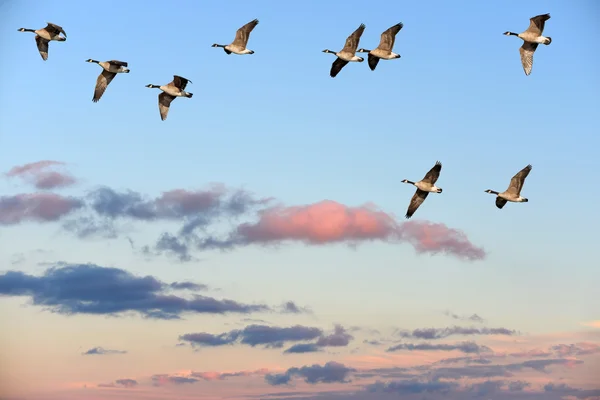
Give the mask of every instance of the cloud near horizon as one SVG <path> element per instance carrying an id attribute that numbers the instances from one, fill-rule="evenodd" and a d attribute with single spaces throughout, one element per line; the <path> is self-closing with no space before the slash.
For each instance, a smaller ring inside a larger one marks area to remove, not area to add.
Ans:
<path id="1" fill-rule="evenodd" d="M 371 241 L 381 241 L 395 244 L 408 243 L 420 254 L 444 254 L 471 261 L 484 259 L 487 255 L 483 248 L 475 246 L 462 231 L 450 228 L 443 224 L 419 220 L 400 222 L 391 215 L 373 205 L 349 206 L 330 200 L 324 200 L 312 204 L 296 206 L 270 205 L 274 198 L 258 198 L 248 191 L 229 188 L 221 184 L 214 184 L 204 190 L 171 189 L 151 198 L 133 190 L 118 191 L 104 186 L 92 190 L 80 198 L 66 197 L 50 193 L 31 193 L 0 197 L 0 224 L 11 225 L 23 222 L 52 222 L 63 220 L 62 228 L 83 239 L 93 237 L 114 238 L 119 237 L 121 229 L 118 223 L 130 221 L 156 222 L 160 221 L 181 223 L 177 233 L 163 232 L 153 246 L 141 246 L 142 253 L 150 256 L 164 254 L 173 255 L 183 262 L 194 260 L 192 251 L 217 250 L 229 250 L 250 245 L 276 245 L 288 242 L 297 242 L 312 246 L 342 243 L 352 246 Z M 13 168 L 10 172 L 11 176 L 19 176 L 37 171 L 37 176 L 49 166 L 62 163 L 54 161 L 41 161 Z M 211 232 L 215 224 L 224 218 L 257 217 L 255 222 L 242 222 L 229 231 L 218 234 Z"/>
<path id="2" fill-rule="evenodd" d="M 64 166 L 64 162 L 48 160 L 44 160 L 36 162 L 30 163 L 14 167 L 5 174 L 6 177 L 11 178 L 19 178 L 33 185 L 36 189 L 45 190 L 57 189 L 70 186 L 76 183 L 76 179 L 68 173 L 53 170 L 53 167 Z"/>
<path id="3" fill-rule="evenodd" d="M 94 347 L 80 354 L 85 355 L 100 355 L 121 354 L 125 354 L 128 352 L 126 351 L 120 350 L 106 349 L 102 347 Z"/>
<path id="4" fill-rule="evenodd" d="M 218 299 L 195 293 L 207 287 L 193 282 L 179 282 L 167 283 L 150 276 L 137 276 L 122 269 L 103 267 L 92 264 L 74 264 L 60 263 L 56 266 L 46 269 L 42 275 L 36 276 L 17 271 L 8 271 L 0 275 L 0 296 L 25 296 L 30 298 L 33 305 L 40 306 L 52 312 L 67 315 L 79 314 L 110 315 L 138 314 L 146 318 L 157 319 L 181 319 L 183 314 L 223 314 L 232 313 L 247 314 L 255 312 L 274 312 L 273 308 L 263 304 L 246 304 L 227 299 Z M 190 290 L 193 294 L 188 297 L 173 295 L 172 291 Z"/>
<path id="5" fill-rule="evenodd" d="M 405 338 L 412 338 L 430 340 L 445 338 L 450 336 L 459 335 L 502 335 L 513 336 L 518 334 L 518 332 L 514 330 L 510 330 L 506 328 L 476 328 L 470 327 L 450 326 L 452 327 L 440 328 L 423 328 L 415 329 L 412 331 L 401 331 L 396 334 L 399 336 Z"/>

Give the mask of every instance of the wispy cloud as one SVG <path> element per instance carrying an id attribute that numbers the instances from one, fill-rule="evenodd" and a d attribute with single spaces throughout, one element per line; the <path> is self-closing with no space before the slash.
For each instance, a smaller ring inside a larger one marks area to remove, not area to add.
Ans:
<path id="1" fill-rule="evenodd" d="M 321 351 L 324 347 L 342 347 L 347 346 L 354 337 L 341 325 L 335 325 L 334 332 L 328 335 L 321 335 L 315 343 L 295 344 L 283 352 L 285 353 L 305 353 Z"/>
<path id="2" fill-rule="evenodd" d="M 414 351 L 453 351 L 457 350 L 466 353 L 473 353 L 488 352 L 492 350 L 484 345 L 479 345 L 471 341 L 462 342 L 453 344 L 440 344 L 422 343 L 418 344 L 406 343 L 402 343 L 391 347 L 386 350 L 388 352 L 392 352 L 401 350 Z"/>
<path id="3" fill-rule="evenodd" d="M 429 339 L 440 339 L 455 335 L 506 335 L 511 336 L 519 334 L 515 330 L 511 330 L 506 328 L 478 328 L 470 327 L 450 326 L 452 327 L 438 328 L 421 328 L 410 331 L 399 331 L 398 335 L 404 338 Z"/>
<path id="4" fill-rule="evenodd" d="M 54 168 L 66 165 L 62 162 L 49 160 L 44 160 L 13 167 L 13 168 L 4 175 L 10 178 L 20 178 L 31 184 L 37 189 L 45 190 L 46 189 L 55 189 L 69 186 L 76 183 L 76 179 L 68 173 L 54 170 Z"/>
<path id="5" fill-rule="evenodd" d="M 125 354 L 128 352 L 126 351 L 120 350 L 106 349 L 102 347 L 94 347 L 80 354 L 85 355 L 100 355 L 121 354 Z"/>
<path id="6" fill-rule="evenodd" d="M 177 282 L 168 284 L 151 276 L 137 276 L 121 269 L 103 267 L 91 264 L 65 264 L 64 266 L 48 268 L 41 276 L 29 275 L 19 271 L 9 271 L 0 275 L 0 295 L 30 297 L 34 305 L 42 306 L 51 311 L 62 314 L 100 314 L 115 315 L 131 312 L 139 314 L 147 318 L 164 319 L 179 319 L 183 313 L 213 314 L 262 312 L 271 310 L 268 306 L 261 304 L 246 304 L 227 299 L 218 299 L 193 293 L 191 297 L 187 298 L 171 294 L 171 290 L 199 290 L 205 286 L 197 284 Z"/>
<path id="7" fill-rule="evenodd" d="M 345 383 L 349 382 L 348 377 L 351 372 L 355 371 L 355 369 L 347 367 L 343 364 L 331 361 L 323 365 L 323 366 L 316 364 L 309 366 L 298 367 L 289 368 L 284 374 L 267 374 L 265 377 L 265 381 L 270 385 L 288 385 L 294 377 L 302 378 L 305 382 L 310 384 L 325 383 Z"/>
<path id="8" fill-rule="evenodd" d="M 443 312 L 443 313 L 453 319 L 465 321 L 467 321 L 479 323 L 483 323 L 486 321 L 482 317 L 477 314 L 465 315 L 459 315 L 448 310 L 447 310 Z"/>
<path id="9" fill-rule="evenodd" d="M 118 379 L 111 383 L 98 384 L 97 386 L 101 388 L 131 388 L 135 387 L 139 384 L 136 380 L 132 379 Z"/>
<path id="10" fill-rule="evenodd" d="M 0 225 L 12 225 L 27 221 L 36 222 L 54 222 L 82 207 L 83 203 L 78 199 L 71 197 L 67 197 L 52 193 L 29 193 L 10 196 L 0 196 Z"/>

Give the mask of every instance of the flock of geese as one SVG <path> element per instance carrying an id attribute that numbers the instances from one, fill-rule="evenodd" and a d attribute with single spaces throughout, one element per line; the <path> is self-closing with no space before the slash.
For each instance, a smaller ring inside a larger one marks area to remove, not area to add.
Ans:
<path id="1" fill-rule="evenodd" d="M 402 57 L 393 51 L 396 36 L 404 26 L 399 22 L 381 33 L 379 45 L 371 51 L 357 46 L 366 27 L 362 23 L 346 40 L 344 47 L 338 52 L 327 49 L 322 51 L 337 56 L 330 69 L 330 76 L 334 79 L 349 62 L 363 62 L 364 58 L 357 56 L 356 53 L 368 53 L 368 67 L 374 72 L 380 60 L 392 60 Z M 543 36 L 545 22 L 550 18 L 550 14 L 543 14 L 530 18 L 529 28 L 520 34 L 508 31 L 503 35 L 516 36 L 524 41 L 519 50 L 522 65 L 526 75 L 530 75 L 533 64 L 533 56 L 539 44 L 549 45 L 553 39 Z M 154 88 L 163 91 L 158 96 L 158 103 L 161 120 L 166 120 L 172 101 L 178 97 L 192 98 L 193 94 L 185 90 L 190 80 L 175 74 L 173 80 L 167 84 L 161 85 L 147 84 L 146 88 Z M 421 181 L 415 182 L 405 179 L 401 182 L 416 186 L 417 189 L 411 200 L 405 217 L 410 218 L 426 199 L 429 193 L 442 193 L 442 189 L 435 185 L 442 167 L 441 162 L 437 162 Z M 103 61 L 89 59 L 85 62 L 96 63 L 103 69 L 97 79 L 92 102 L 98 102 L 115 76 L 120 73 L 130 73 L 127 62 L 115 60 Z M 35 40 L 39 53 L 45 62 L 48 58 L 49 41 L 64 42 L 67 36 L 62 26 L 48 22 L 46 27 L 37 30 L 21 28 L 17 31 L 35 33 Z M 520 195 L 524 180 L 532 169 L 532 165 L 528 165 L 511 178 L 509 188 L 502 192 L 486 190 L 487 193 L 496 195 L 496 206 L 501 210 L 507 202 L 525 202 L 529 200 Z M 235 39 L 229 44 L 213 44 L 212 47 L 222 48 L 227 55 L 233 54 L 244 55 L 255 54 L 247 46 L 250 34 L 259 22 L 257 18 L 240 27 L 236 32 Z"/>

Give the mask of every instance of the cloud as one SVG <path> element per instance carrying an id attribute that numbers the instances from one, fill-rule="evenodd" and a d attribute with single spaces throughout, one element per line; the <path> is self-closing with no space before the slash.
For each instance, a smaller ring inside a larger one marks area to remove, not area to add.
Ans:
<path id="1" fill-rule="evenodd" d="M 258 345 L 263 345 L 269 348 L 281 348 L 285 342 L 303 341 L 315 339 L 323 333 L 319 328 L 296 325 L 288 327 L 275 327 L 264 325 L 252 324 L 240 330 L 234 330 L 220 334 L 200 333 L 190 333 L 179 336 L 179 340 L 191 343 L 193 346 L 208 347 L 212 347 L 237 344 L 245 344 L 254 347 Z"/>
<path id="2" fill-rule="evenodd" d="M 12 225 L 27 221 L 42 222 L 51 222 L 56 221 L 76 210 L 80 208 L 83 204 L 80 200 L 70 197 L 66 197 L 52 193 L 30 193 L 28 194 L 20 194 L 12 196 L 0 196 L 0 225 Z"/>
<path id="3" fill-rule="evenodd" d="M 334 328 L 334 332 L 328 335 L 321 335 L 315 343 L 297 344 L 292 346 L 283 352 L 285 353 L 300 353 L 319 352 L 325 347 L 341 347 L 348 346 L 349 342 L 354 338 L 343 326 L 335 324 Z"/>
<path id="4" fill-rule="evenodd" d="M 453 327 L 439 328 L 426 328 L 416 329 L 411 332 L 407 331 L 402 331 L 397 334 L 402 337 L 406 338 L 429 339 L 440 339 L 455 335 L 506 335 L 510 336 L 518 334 L 516 331 L 503 328 L 480 328 L 452 326 Z"/>
<path id="5" fill-rule="evenodd" d="M 445 382 L 435 381 L 423 382 L 416 380 L 404 380 L 402 381 L 394 381 L 385 383 L 380 381 L 378 381 L 365 387 L 368 392 L 374 393 L 378 392 L 385 393 L 412 394 L 413 393 L 437 393 L 435 392 L 445 393 L 452 389 L 457 388 L 458 384 L 451 382 Z"/>
<path id="6" fill-rule="evenodd" d="M 296 314 L 307 313 L 311 313 L 311 310 L 307 307 L 301 307 L 297 305 L 292 301 L 288 301 L 283 304 L 282 309 L 282 313 Z"/>
<path id="7" fill-rule="evenodd" d="M 191 384 L 195 383 L 199 381 L 199 379 L 191 377 L 181 376 L 173 376 L 165 374 L 152 375 L 151 379 L 154 386 L 177 385 Z"/>
<path id="8" fill-rule="evenodd" d="M 589 355 L 593 354 L 600 353 L 600 346 L 592 343 L 581 342 L 583 343 L 569 344 L 570 345 L 563 344 L 555 345 L 550 348 L 557 354 L 562 357 L 569 356 L 576 356 Z"/>
<path id="9" fill-rule="evenodd" d="M 559 384 L 549 383 L 544 386 L 544 392 L 550 392 L 557 393 L 563 396 L 571 396 L 575 397 L 579 399 L 585 399 L 595 397 L 600 397 L 600 388 L 596 389 L 586 390 L 574 388 L 567 385 L 563 383 Z"/>
<path id="10" fill-rule="evenodd" d="M 322 347 L 317 345 L 316 343 L 300 343 L 302 344 L 297 344 L 292 346 L 284 351 L 284 353 L 305 353 L 318 352 L 322 351 Z"/>
<path id="11" fill-rule="evenodd" d="M 583 326 L 591 327 L 596 328 L 600 328 L 600 320 L 595 320 L 597 321 L 591 321 L 582 323 Z"/>
<path id="12" fill-rule="evenodd" d="M 99 387 L 106 388 L 114 388 L 118 387 L 127 388 L 132 388 L 138 385 L 138 381 L 131 379 L 119 379 L 111 383 L 105 384 L 100 384 L 96 385 Z"/>
<path id="13" fill-rule="evenodd" d="M 103 267 L 92 264 L 65 264 L 61 267 L 54 267 L 47 269 L 42 276 L 29 275 L 19 271 L 9 271 L 0 276 L 0 295 L 13 296 L 29 296 L 34 305 L 42 306 L 53 312 L 67 315 L 76 314 L 93 314 L 116 315 L 128 312 L 140 314 L 146 318 L 165 319 L 179 319 L 183 313 L 210 314 L 240 313 L 244 314 L 271 310 L 268 306 L 260 304 L 250 305 L 226 299 L 220 300 L 210 297 L 194 294 L 189 299 L 169 293 L 169 291 L 180 289 L 183 284 L 187 290 L 203 287 L 188 283 L 166 283 L 151 276 L 140 277 L 121 269 Z"/>
<path id="14" fill-rule="evenodd" d="M 61 166 L 66 163 L 48 160 L 44 160 L 13 167 L 5 175 L 10 178 L 20 178 L 34 185 L 36 189 L 44 190 L 49 189 L 55 189 L 69 186 L 76 183 L 76 179 L 67 173 L 55 171 L 52 170 L 52 167 Z"/>
<path id="15" fill-rule="evenodd" d="M 417 351 L 452 351 L 457 350 L 466 353 L 477 353 L 491 351 L 489 347 L 483 345 L 479 345 L 474 342 L 468 341 L 452 344 L 437 344 L 423 343 L 419 344 L 403 343 L 391 347 L 386 350 L 388 352 L 392 352 L 400 350 Z"/>
<path id="16" fill-rule="evenodd" d="M 214 371 L 206 372 L 192 372 L 190 375 L 193 377 L 201 379 L 208 381 L 223 380 L 233 377 L 243 377 L 259 375 L 265 375 L 269 372 L 267 368 L 250 371 L 224 372 L 218 372 Z"/>
<path id="17" fill-rule="evenodd" d="M 350 373 L 356 371 L 355 369 L 347 367 L 343 364 L 331 361 L 321 366 L 316 364 L 299 368 L 294 367 L 289 369 L 284 374 L 268 374 L 265 376 L 265 380 L 268 384 L 273 386 L 280 385 L 287 385 L 295 377 L 302 378 L 305 382 L 310 384 L 325 383 L 346 383 L 350 381 L 346 379 Z"/>
<path id="18" fill-rule="evenodd" d="M 472 314 L 469 316 L 462 316 L 454 313 L 448 310 L 447 310 L 442 313 L 447 316 L 448 316 L 453 319 L 459 320 L 468 321 L 479 323 L 483 323 L 486 321 L 482 317 L 477 314 Z"/>
<path id="19" fill-rule="evenodd" d="M 127 352 L 128 351 L 117 350 L 105 349 L 101 347 L 95 347 L 90 349 L 85 352 L 81 353 L 83 355 L 100 355 L 119 354 L 126 354 Z"/>
<path id="20" fill-rule="evenodd" d="M 390 215 L 371 206 L 351 207 L 329 200 L 304 206 L 276 207 L 261 211 L 259 221 L 255 223 L 244 223 L 237 227 L 237 236 L 245 243 L 265 244 L 286 241 L 297 241 L 312 245 L 344 242 L 354 244 L 366 241 L 378 240 L 394 242 L 405 242 L 411 244 L 420 253 L 438 254 L 444 253 L 471 260 L 483 259 L 486 255 L 484 250 L 473 245 L 463 232 L 449 228 L 442 224 L 437 224 L 425 221 L 411 221 L 400 224 Z"/>

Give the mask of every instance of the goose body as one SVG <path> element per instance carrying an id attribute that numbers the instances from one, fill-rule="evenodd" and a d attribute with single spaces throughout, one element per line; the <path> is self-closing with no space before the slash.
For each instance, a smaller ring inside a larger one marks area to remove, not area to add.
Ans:
<path id="1" fill-rule="evenodd" d="M 227 45 L 213 44 L 212 47 L 218 47 L 222 48 L 228 55 L 232 53 L 240 55 L 254 54 L 254 51 L 246 48 L 251 32 L 256 26 L 259 22 L 258 19 L 254 19 L 237 30 L 235 38 L 233 42 Z"/>
<path id="2" fill-rule="evenodd" d="M 533 56 L 539 44 L 549 45 L 552 41 L 551 37 L 546 37 L 542 35 L 545 25 L 545 21 L 550 20 L 550 14 L 543 14 L 530 18 L 530 24 L 527 30 L 521 33 L 516 33 L 508 31 L 504 33 L 504 35 L 511 36 L 516 36 L 524 41 L 519 50 L 523 68 L 526 75 L 530 75 L 533 64 Z"/>
<path id="3" fill-rule="evenodd" d="M 93 102 L 98 102 L 104 93 L 107 87 L 114 78 L 118 73 L 129 73 L 130 71 L 127 67 L 128 63 L 123 61 L 113 60 L 101 62 L 93 59 L 89 59 L 85 62 L 96 63 L 101 66 L 103 70 L 97 79 L 93 98 L 92 99 Z"/>
<path id="4" fill-rule="evenodd" d="M 435 184 L 439 177 L 442 167 L 442 165 L 438 160 L 434 166 L 430 169 L 422 180 L 415 182 L 405 179 L 400 182 L 414 185 L 417 189 L 411 200 L 405 216 L 407 219 L 411 218 L 414 213 L 425 200 L 429 193 L 442 193 L 442 189 L 436 186 Z"/>
<path id="5" fill-rule="evenodd" d="M 159 109 L 161 120 L 166 120 L 170 107 L 171 102 L 177 97 L 183 97 L 192 98 L 193 94 L 185 91 L 188 82 L 192 83 L 191 81 L 180 76 L 174 75 L 173 81 L 166 85 L 157 85 L 149 84 L 145 87 L 159 89 L 164 93 L 160 93 L 158 97 Z"/>
<path id="6" fill-rule="evenodd" d="M 525 180 L 532 168 L 532 165 L 528 165 L 512 177 L 509 186 L 507 190 L 503 192 L 499 192 L 495 191 L 489 189 L 484 192 L 496 195 L 496 204 L 497 208 L 502 209 L 507 202 L 528 202 L 528 199 L 521 196 L 521 191 Z"/>
<path id="7" fill-rule="evenodd" d="M 332 64 L 330 72 L 330 76 L 333 78 L 340 72 L 342 68 L 350 62 L 363 62 L 364 58 L 355 55 L 360 39 L 366 26 L 362 23 L 351 35 L 347 37 L 344 48 L 340 52 L 335 52 L 328 49 L 323 50 L 324 53 L 334 54 L 337 58 Z"/>
<path id="8" fill-rule="evenodd" d="M 362 48 L 356 51 L 363 53 L 368 53 L 368 63 L 371 70 L 374 71 L 380 59 L 389 60 L 400 58 L 400 55 L 392 51 L 395 43 L 395 38 L 397 34 L 403 27 L 403 23 L 399 23 L 389 28 L 381 34 L 379 45 L 375 49 L 369 50 Z"/>
<path id="9" fill-rule="evenodd" d="M 43 60 L 46 61 L 48 58 L 49 41 L 66 41 L 66 33 L 62 27 L 52 23 L 47 23 L 47 26 L 43 28 L 37 30 L 25 28 L 19 28 L 18 31 L 23 32 L 30 32 L 36 34 L 35 39 L 38 50 Z M 59 35 L 62 33 L 64 36 Z"/>

